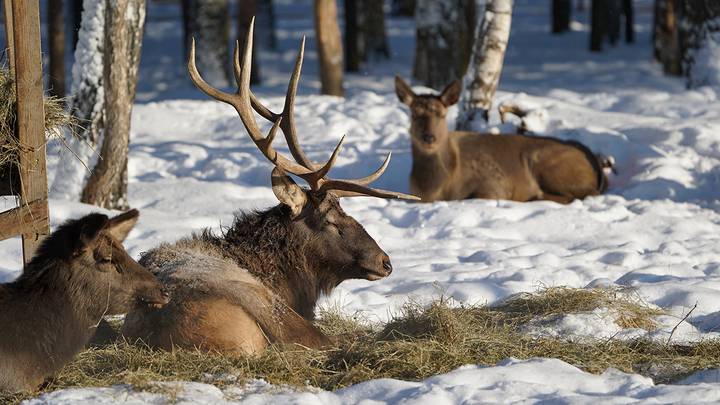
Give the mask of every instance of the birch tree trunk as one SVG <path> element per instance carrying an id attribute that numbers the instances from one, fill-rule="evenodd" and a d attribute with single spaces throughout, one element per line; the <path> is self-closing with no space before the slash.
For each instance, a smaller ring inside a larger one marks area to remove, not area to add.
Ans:
<path id="1" fill-rule="evenodd" d="M 68 108 L 70 112 L 80 123 L 80 129 L 75 136 L 66 132 L 65 141 L 71 152 L 61 147 L 59 162 L 50 192 L 53 197 L 78 201 L 89 167 L 93 167 L 96 156 L 94 151 L 102 136 L 104 125 L 104 105 L 105 97 L 103 85 L 104 58 L 105 46 L 104 41 L 106 0 L 85 0 L 82 7 L 83 12 L 74 55 L 75 60 L 72 70 L 72 85 Z"/>
<path id="2" fill-rule="evenodd" d="M 460 110 L 456 126 L 460 130 L 472 130 L 475 122 L 480 116 L 487 123 L 493 98 L 500 80 L 504 58 L 511 27 L 513 0 L 488 0 L 486 6 L 482 22 L 476 31 L 471 64 L 463 81 L 463 91 L 460 102 Z"/>
<path id="3" fill-rule="evenodd" d="M 416 45 L 413 72 L 414 78 L 423 85 L 440 90 L 452 81 L 461 77 L 465 74 L 470 57 L 475 29 L 475 0 L 417 0 L 415 13 L 416 31 Z"/>
<path id="4" fill-rule="evenodd" d="M 105 85 L 105 134 L 99 160 L 82 192 L 81 201 L 111 209 L 128 209 L 127 190 L 127 167 L 132 106 L 134 102 L 146 6 L 145 0 L 109 0 L 105 13 L 106 23 L 105 38 L 105 61 L 103 74 Z"/>
<path id="5" fill-rule="evenodd" d="M 49 73 L 49 95 L 61 98 L 65 97 L 65 33 L 63 0 L 49 0 L 48 5 L 48 35 L 50 60 Z"/>
<path id="6" fill-rule="evenodd" d="M 182 7 L 183 12 L 185 51 L 185 60 L 190 46 L 190 41 L 194 37 L 196 43 L 197 65 L 204 78 L 216 87 L 227 87 L 230 82 L 230 58 L 228 50 L 228 44 L 230 36 L 230 10 L 228 0 L 183 0 Z"/>
<path id="7" fill-rule="evenodd" d="M 341 36 L 338 23 L 337 8 L 335 0 L 315 0 L 314 4 L 316 37 L 320 64 L 321 94 L 339 96 L 343 96 L 344 92 L 342 85 L 343 77 L 343 53 Z"/>

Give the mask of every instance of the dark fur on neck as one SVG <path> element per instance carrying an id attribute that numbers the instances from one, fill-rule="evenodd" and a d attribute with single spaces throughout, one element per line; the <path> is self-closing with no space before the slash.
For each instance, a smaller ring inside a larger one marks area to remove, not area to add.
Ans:
<path id="1" fill-rule="evenodd" d="M 302 224 L 302 220 L 298 219 L 294 221 L 290 219 L 290 208 L 281 204 L 265 211 L 259 211 L 237 214 L 232 226 L 219 237 L 206 230 L 200 238 L 218 247 L 223 254 L 246 269 L 266 286 L 285 300 L 289 307 L 309 321 L 313 319 L 315 306 L 320 294 L 327 294 L 342 281 L 324 266 L 314 245 L 315 238 Z"/>

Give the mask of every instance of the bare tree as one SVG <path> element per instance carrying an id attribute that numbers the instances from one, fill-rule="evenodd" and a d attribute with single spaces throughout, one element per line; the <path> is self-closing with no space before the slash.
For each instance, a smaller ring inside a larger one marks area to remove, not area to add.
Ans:
<path id="1" fill-rule="evenodd" d="M 513 0 L 487 0 L 483 19 L 476 32 L 471 63 L 463 81 L 463 90 L 460 103 L 460 111 L 456 125 L 457 130 L 473 130 L 473 123 L 479 116 L 487 123 L 493 98 L 499 82 L 511 26 Z"/>
<path id="2" fill-rule="evenodd" d="M 683 73 L 688 77 L 688 87 L 696 87 L 706 85 L 720 86 L 720 2 L 712 0 L 686 0 L 682 2 L 683 7 L 682 11 L 681 32 L 682 64 Z"/>
<path id="3" fill-rule="evenodd" d="M 471 52 L 475 27 L 475 0 L 417 0 L 415 12 L 416 30 L 416 44 L 413 74 L 414 78 L 424 85 L 440 90 L 451 81 L 463 76 L 467 68 Z"/>
<path id="4" fill-rule="evenodd" d="M 361 63 L 363 59 L 360 42 L 362 38 L 359 25 L 358 0 L 344 0 L 344 14 L 345 30 L 344 34 L 345 62 L 345 71 L 358 71 Z"/>
<path id="5" fill-rule="evenodd" d="M 321 93 L 328 95 L 343 96 L 344 92 L 342 84 L 343 78 L 343 53 L 341 36 L 338 24 L 337 7 L 335 0 L 315 0 L 314 4 L 316 37 L 320 66 Z"/>
<path id="6" fill-rule="evenodd" d="M 382 60 L 390 58 L 390 51 L 385 27 L 384 4 L 383 0 L 345 0 L 345 34 L 344 38 L 345 50 L 345 67 L 347 71 L 358 71 L 362 62 Z"/>
<path id="7" fill-rule="evenodd" d="M 238 41 L 244 41 L 247 37 L 247 33 L 250 23 L 257 13 L 258 7 L 258 0 L 244 0 L 240 2 L 238 12 L 237 37 Z M 254 33 L 252 54 L 251 84 L 257 84 L 261 82 L 260 66 L 259 66 L 255 43 L 258 44 L 254 37 L 258 36 Z"/>
<path id="8" fill-rule="evenodd" d="M 49 91 L 50 95 L 61 98 L 65 97 L 65 36 L 64 13 L 63 0 L 49 0 L 48 5 L 48 34 L 50 59 L 49 74 Z"/>
<path id="9" fill-rule="evenodd" d="M 184 49 L 186 53 L 189 48 L 192 37 L 196 40 L 197 52 L 199 56 L 199 68 L 210 82 L 219 86 L 227 86 L 230 82 L 230 73 L 228 69 L 230 62 L 228 50 L 228 43 L 230 36 L 230 9 L 228 0 L 182 0 L 182 4 L 184 32 Z"/>
<path id="10" fill-rule="evenodd" d="M 103 83 L 105 44 L 105 12 L 107 0 L 83 0 L 81 22 L 75 52 L 75 60 L 72 70 L 72 85 L 68 108 L 71 113 L 80 123 L 80 130 L 76 135 L 66 134 L 66 141 L 73 153 L 61 149 L 61 157 L 51 189 L 53 197 L 74 200 L 78 200 L 87 172 L 86 167 L 92 167 L 96 156 L 94 149 L 101 140 L 104 126 L 104 110 L 105 97 Z"/>
<path id="11" fill-rule="evenodd" d="M 105 132 L 99 160 L 82 192 L 81 201 L 111 209 L 124 209 L 128 207 L 127 194 L 127 167 L 131 113 L 135 95 L 146 6 L 145 0 L 109 0 L 105 12 L 105 33 L 104 37 L 105 59 L 103 74 L 105 93 Z"/>
<path id="12" fill-rule="evenodd" d="M 680 75 L 682 70 L 681 63 L 682 54 L 680 46 L 680 32 L 679 30 L 680 4 L 679 0 L 656 0 L 654 7 L 653 42 L 655 58 L 661 63 L 666 74 Z"/>
<path id="13" fill-rule="evenodd" d="M 552 0 L 552 33 L 561 33 L 570 30 L 570 23 L 572 12 L 572 0 Z"/>
<path id="14" fill-rule="evenodd" d="M 362 8 L 361 6 L 363 20 L 362 25 L 364 53 L 364 59 L 367 61 L 373 61 L 387 59 L 390 57 L 390 53 L 385 25 L 384 4 L 384 0 L 361 0 Z"/>

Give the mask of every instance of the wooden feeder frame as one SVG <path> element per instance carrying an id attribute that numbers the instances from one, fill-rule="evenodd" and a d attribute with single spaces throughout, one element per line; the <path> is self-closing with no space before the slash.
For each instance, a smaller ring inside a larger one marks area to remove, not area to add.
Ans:
<path id="1" fill-rule="evenodd" d="M 20 186 L 18 191 L 19 207 L 0 213 L 0 240 L 18 236 L 22 237 L 23 260 L 25 264 L 29 262 L 42 239 L 49 234 L 49 217 L 46 167 L 44 107 L 39 5 L 39 0 L 3 0 L 5 25 L 10 73 L 16 86 L 17 110 L 16 130 L 21 147 L 18 153 Z"/>

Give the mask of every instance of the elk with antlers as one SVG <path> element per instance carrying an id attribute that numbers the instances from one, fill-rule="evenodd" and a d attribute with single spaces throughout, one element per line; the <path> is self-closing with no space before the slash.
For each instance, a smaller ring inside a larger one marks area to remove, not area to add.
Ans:
<path id="1" fill-rule="evenodd" d="M 608 185 L 604 167 L 608 166 L 586 146 L 578 142 L 548 137 L 509 134 L 498 136 L 461 131 L 448 131 L 446 117 L 447 109 L 458 101 L 461 87 L 459 81 L 452 82 L 440 95 L 416 95 L 407 83 L 395 76 L 395 89 L 399 100 L 410 107 L 411 115 L 410 131 L 412 146 L 413 163 L 410 181 L 411 192 L 419 196 L 423 201 L 452 200 L 471 198 L 502 199 L 518 201 L 549 200 L 565 204 L 574 200 L 604 193 Z"/>
<path id="2" fill-rule="evenodd" d="M 143 256 L 140 262 L 155 272 L 173 294 L 173 303 L 161 309 L 141 308 L 127 315 L 123 330 L 124 335 L 132 339 L 138 338 L 152 346 L 169 349 L 175 346 L 192 347 L 247 354 L 259 352 L 270 343 L 294 343 L 309 347 L 319 347 L 330 343 L 329 339 L 312 324 L 317 299 L 347 279 L 379 280 L 392 272 L 390 259 L 358 222 L 343 211 L 337 199 L 352 196 L 372 196 L 384 198 L 418 199 L 410 195 L 370 188 L 369 184 L 381 175 L 389 163 L 389 155 L 378 170 L 369 176 L 359 180 L 336 180 L 326 177 L 341 148 L 342 140 L 324 165 L 317 165 L 309 160 L 300 147 L 294 122 L 293 107 L 303 58 L 304 40 L 301 44 L 289 85 L 283 110 L 280 114 L 269 111 L 249 89 L 253 27 L 251 22 L 242 59 L 237 45 L 234 57 L 234 68 L 238 89 L 237 94 L 228 94 L 212 87 L 202 79 L 196 68 L 194 43 L 191 48 L 188 65 L 189 75 L 197 87 L 211 97 L 234 107 L 250 137 L 267 159 L 275 166 L 271 175 L 272 189 L 280 204 L 265 211 L 239 214 L 232 226 L 221 235 L 214 235 L 210 231 L 155 248 Z M 283 131 L 294 161 L 277 152 L 272 146 L 278 127 Z M 267 136 L 261 135 L 253 111 L 274 123 Z M 297 186 L 288 174 L 296 175 L 308 183 L 310 190 Z"/>

